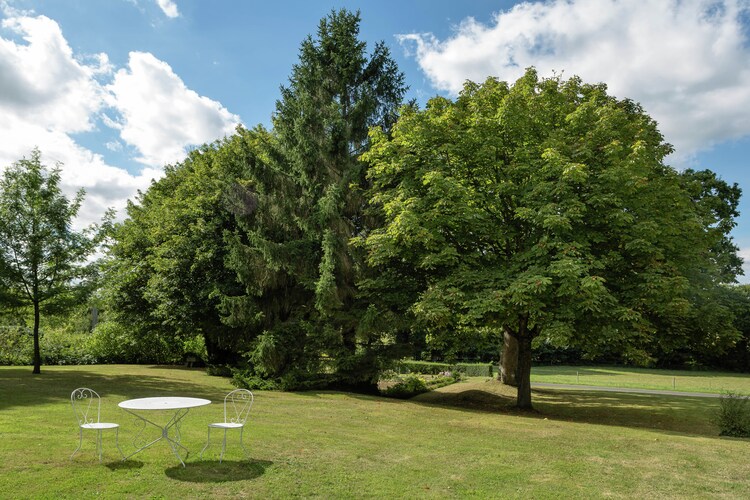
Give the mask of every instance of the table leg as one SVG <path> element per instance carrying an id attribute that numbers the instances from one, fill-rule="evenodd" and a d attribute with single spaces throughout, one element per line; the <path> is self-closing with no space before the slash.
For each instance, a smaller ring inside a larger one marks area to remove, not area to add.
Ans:
<path id="1" fill-rule="evenodd" d="M 189 450 L 180 443 L 181 438 L 179 426 L 182 419 L 189 412 L 189 408 L 184 409 L 179 409 L 175 414 L 171 420 L 167 423 L 163 429 L 163 436 L 169 443 L 175 455 L 185 468 L 185 464 L 177 450 L 177 446 L 185 450 L 186 454 L 185 458 L 189 457 Z M 169 431 L 173 427 L 175 431 L 175 439 L 170 438 Z"/>
<path id="2" fill-rule="evenodd" d="M 177 450 L 177 446 L 186 451 L 186 459 L 189 454 L 189 450 L 184 446 L 179 443 L 181 438 L 179 428 L 180 421 L 189 411 L 189 409 L 178 409 L 169 421 L 163 426 L 146 418 L 139 414 L 127 409 L 123 409 L 143 422 L 144 428 L 147 423 L 161 430 L 161 436 L 135 450 L 134 452 L 124 457 L 123 461 L 144 450 L 150 447 L 162 439 L 166 439 L 175 455 L 185 468 L 185 464 Z M 170 429 L 175 428 L 175 440 L 169 436 Z M 142 428 L 135 439 L 137 440 L 143 432 Z M 134 445 L 137 446 L 134 440 Z"/>

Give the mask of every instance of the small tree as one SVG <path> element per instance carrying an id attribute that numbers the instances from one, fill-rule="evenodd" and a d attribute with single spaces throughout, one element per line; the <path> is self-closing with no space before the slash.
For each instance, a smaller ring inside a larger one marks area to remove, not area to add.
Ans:
<path id="1" fill-rule="evenodd" d="M 76 216 L 84 197 L 84 191 L 80 189 L 71 202 L 60 190 L 60 165 L 50 170 L 41 163 L 41 152 L 34 148 L 29 159 L 23 158 L 6 169 L 0 181 L 0 295 L 3 307 L 31 307 L 33 311 L 34 374 L 40 374 L 39 326 L 41 313 L 60 310 L 80 300 L 82 294 L 89 290 L 96 268 L 88 259 L 96 249 L 104 232 L 95 225 L 79 233 L 71 228 L 71 222 Z M 107 227 L 112 215 L 110 211 L 105 215 L 103 227 Z"/>

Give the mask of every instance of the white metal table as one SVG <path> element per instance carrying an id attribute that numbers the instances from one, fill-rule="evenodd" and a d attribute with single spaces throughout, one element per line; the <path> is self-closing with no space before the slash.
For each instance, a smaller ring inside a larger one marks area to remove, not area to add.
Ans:
<path id="1" fill-rule="evenodd" d="M 136 451 L 125 457 L 124 460 L 146 449 L 163 439 L 167 440 L 173 452 L 184 468 L 185 464 L 176 447 L 184 449 L 187 457 L 190 451 L 180 443 L 180 423 L 183 417 L 188 413 L 191 408 L 208 405 L 212 402 L 206 399 L 187 397 L 149 397 L 129 400 L 120 402 L 118 406 L 138 419 L 142 422 L 142 427 L 133 441 L 136 447 Z M 161 430 L 161 436 L 139 447 L 137 443 L 146 427 L 147 423 Z M 170 419 L 163 425 L 143 416 L 142 412 L 151 412 L 153 411 L 169 411 L 174 412 Z M 171 430 L 174 430 L 174 439 L 169 435 Z"/>

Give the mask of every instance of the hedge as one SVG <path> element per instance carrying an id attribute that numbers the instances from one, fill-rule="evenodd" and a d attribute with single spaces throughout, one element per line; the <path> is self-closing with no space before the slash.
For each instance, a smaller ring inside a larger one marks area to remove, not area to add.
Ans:
<path id="1" fill-rule="evenodd" d="M 440 373 L 457 371 L 467 376 L 490 377 L 494 377 L 496 367 L 490 363 L 444 363 L 423 361 L 407 360 L 403 360 L 398 363 L 397 368 L 399 372 L 424 374 L 429 375 L 435 375 Z"/>

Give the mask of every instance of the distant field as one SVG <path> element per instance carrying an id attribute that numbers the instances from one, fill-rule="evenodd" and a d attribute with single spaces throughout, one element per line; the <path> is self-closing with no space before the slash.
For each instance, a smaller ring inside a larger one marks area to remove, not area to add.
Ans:
<path id="1" fill-rule="evenodd" d="M 533 391 L 536 412 L 519 412 L 513 409 L 514 390 L 492 380 L 474 378 L 406 401 L 328 391 L 294 393 L 258 392 L 245 437 L 251 458 L 245 459 L 231 434 L 224 463 L 219 464 L 217 447 L 200 460 L 197 456 L 206 439 L 206 424 L 221 417 L 221 397 L 232 388 L 227 379 L 212 377 L 197 369 L 119 365 L 44 367 L 42 376 L 32 376 L 30 367 L 0 369 L 0 498 L 295 498 L 750 498 L 750 460 L 746 460 L 750 440 L 721 438 L 711 420 L 719 401 L 713 399 L 544 389 Z M 163 442 L 125 462 L 118 460 L 111 435 L 105 436 L 103 465 L 95 457 L 93 435 L 89 434 L 75 460 L 68 459 L 79 439 L 69 403 L 70 390 L 81 385 L 93 387 L 103 396 L 103 417 L 121 423 L 121 446 L 131 452 L 136 431 L 133 419 L 116 406 L 126 398 L 160 395 L 182 395 L 209 398 L 214 404 L 192 410 L 182 424 L 183 443 L 192 451 L 183 469 Z"/>
<path id="2" fill-rule="evenodd" d="M 614 367 L 537 366 L 532 369 L 531 382 L 537 382 L 614 387 L 639 388 L 691 392 L 720 393 L 724 391 L 730 391 L 750 396 L 750 374 L 703 371 L 668 370 Z"/>

